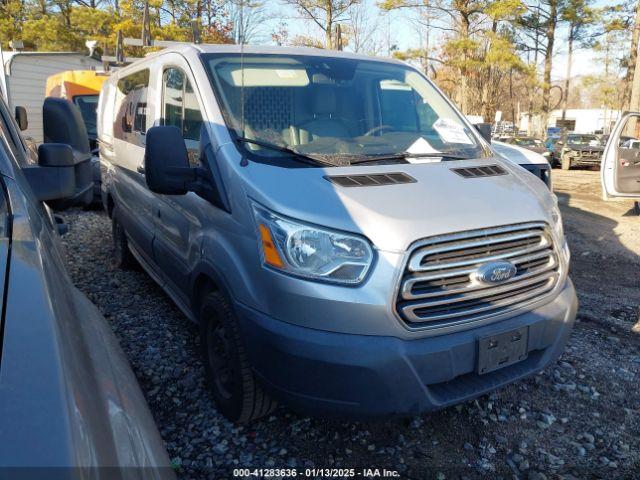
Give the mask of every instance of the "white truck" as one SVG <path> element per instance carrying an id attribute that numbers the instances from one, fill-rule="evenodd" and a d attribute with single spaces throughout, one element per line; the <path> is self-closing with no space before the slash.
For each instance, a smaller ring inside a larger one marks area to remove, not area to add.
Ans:
<path id="1" fill-rule="evenodd" d="M 102 64 L 94 58 L 88 56 L 84 53 L 64 52 L 40 52 L 6 51 L 1 53 L 3 71 L 0 77 L 3 93 L 11 111 L 15 111 L 18 106 L 25 108 L 29 125 L 23 132 L 25 139 L 30 143 L 39 144 L 43 142 L 43 132 L 42 109 L 44 101 L 47 78 L 54 74 L 68 70 L 85 70 L 101 68 Z"/>

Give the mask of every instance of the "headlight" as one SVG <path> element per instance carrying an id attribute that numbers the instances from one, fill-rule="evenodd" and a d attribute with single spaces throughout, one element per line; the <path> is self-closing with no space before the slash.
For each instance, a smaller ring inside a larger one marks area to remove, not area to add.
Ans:
<path id="1" fill-rule="evenodd" d="M 278 215 L 254 203 L 252 206 L 258 229 L 263 265 L 292 275 L 310 279 L 346 284 L 358 284 L 364 279 L 372 263 L 373 251 L 367 240 L 355 235 L 304 224 Z"/>

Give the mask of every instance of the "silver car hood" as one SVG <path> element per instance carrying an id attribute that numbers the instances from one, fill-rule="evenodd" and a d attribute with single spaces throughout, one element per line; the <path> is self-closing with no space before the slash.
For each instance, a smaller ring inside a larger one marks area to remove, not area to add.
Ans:
<path id="1" fill-rule="evenodd" d="M 255 201 L 279 213 L 305 222 L 364 235 L 380 250 L 403 252 L 414 242 L 427 237 L 461 231 L 533 221 L 551 222 L 552 197 L 545 184 L 528 172 L 501 159 L 489 159 L 413 164 L 319 168 L 280 168 L 252 162 L 239 170 L 245 181 L 246 195 Z M 417 180 L 413 183 L 384 186 L 341 187 L 327 180 L 328 175 L 358 175 L 403 172 Z M 477 178 L 464 178 L 450 169 L 480 165 L 499 164 L 507 171 L 507 175 Z"/>
<path id="2" fill-rule="evenodd" d="M 528 164 L 533 164 L 548 165 L 549 163 L 542 154 L 524 148 L 519 146 L 497 141 L 493 141 L 491 147 L 497 154 L 514 163 L 519 165 Z"/>

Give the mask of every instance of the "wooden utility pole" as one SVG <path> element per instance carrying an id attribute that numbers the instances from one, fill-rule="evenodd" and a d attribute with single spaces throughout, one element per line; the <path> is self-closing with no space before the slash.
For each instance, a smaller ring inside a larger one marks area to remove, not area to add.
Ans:
<path id="1" fill-rule="evenodd" d="M 565 84 L 563 99 L 562 120 L 562 128 L 565 130 L 566 126 L 565 124 L 569 93 L 570 93 L 570 86 L 572 65 L 574 44 L 575 36 L 575 26 L 572 21 L 569 26 L 568 51 L 567 66 Z"/>
<path id="2" fill-rule="evenodd" d="M 639 0 L 636 9 L 636 17 L 634 31 L 632 41 L 632 47 L 630 58 L 630 69 L 631 67 L 631 62 L 634 61 L 633 69 L 634 69 L 630 100 L 629 105 L 629 111 L 640 111 L 640 62 L 637 61 L 638 55 L 638 50 L 640 34 L 639 30 L 640 28 L 640 0 Z"/>
<path id="3" fill-rule="evenodd" d="M 341 24 L 337 23 L 339 24 L 336 24 L 335 33 L 335 38 L 334 45 L 337 50 L 342 51 L 344 46 L 343 44 L 342 29 Z"/>
<path id="4" fill-rule="evenodd" d="M 333 30 L 334 26 L 333 3 L 332 1 L 326 1 L 326 19 L 325 42 L 325 47 L 328 49 L 334 49 L 333 40 Z"/>
<path id="5" fill-rule="evenodd" d="M 151 46 L 152 42 L 151 32 L 150 25 L 150 19 L 149 4 L 150 3 L 146 2 L 143 12 L 143 17 L 142 36 L 141 34 L 142 42 L 142 46 Z"/>
<path id="6" fill-rule="evenodd" d="M 538 59 L 540 40 L 540 31 L 539 27 L 540 23 L 540 0 L 538 0 L 536 10 L 535 24 L 534 57 L 533 63 L 534 67 L 534 72 L 536 83 L 538 79 Z M 535 87 L 532 87 L 529 91 L 528 120 L 527 131 L 527 135 L 530 136 L 534 135 L 533 115 L 534 105 L 534 97 Z"/>
<path id="7" fill-rule="evenodd" d="M 636 6 L 636 11 L 634 27 L 628 65 L 627 72 L 625 79 L 625 94 L 628 94 L 630 87 L 633 91 L 634 79 L 637 75 L 638 51 L 640 44 L 640 0 Z M 632 98 L 625 98 L 625 107 L 629 110 L 637 111 L 638 107 L 637 103 L 639 98 L 636 98 L 635 108 L 631 108 L 632 102 Z M 638 97 L 637 92 L 635 97 Z M 631 96 L 633 98 L 633 92 Z"/>
<path id="8" fill-rule="evenodd" d="M 640 111 L 640 62 L 636 63 L 632 87 L 631 98 L 629 108 L 630 111 L 636 112 Z"/>
<path id="9" fill-rule="evenodd" d="M 558 18 L 558 0 L 549 0 L 549 11 L 545 34 L 546 38 L 546 43 L 542 98 L 542 135 L 546 138 L 548 124 L 550 113 L 551 77 L 554 48 L 555 35 Z"/>

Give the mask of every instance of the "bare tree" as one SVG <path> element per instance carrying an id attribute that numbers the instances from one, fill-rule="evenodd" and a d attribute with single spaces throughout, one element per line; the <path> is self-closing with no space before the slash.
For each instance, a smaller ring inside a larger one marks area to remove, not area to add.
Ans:
<path id="1" fill-rule="evenodd" d="M 325 34 L 325 48 L 332 49 L 336 47 L 335 36 L 335 28 L 338 23 L 348 21 L 348 14 L 351 7 L 359 3 L 362 0 L 283 0 L 283 3 L 295 7 L 302 17 L 315 23 Z"/>
<path id="2" fill-rule="evenodd" d="M 428 77 L 430 73 L 431 62 L 430 58 L 432 46 L 431 43 L 432 33 L 437 15 L 433 10 L 426 8 L 418 10 L 417 18 L 411 19 L 415 29 L 419 40 L 420 48 L 424 53 L 420 59 L 423 71 Z"/>
<path id="3" fill-rule="evenodd" d="M 471 101 L 469 85 L 469 79 L 473 65 L 472 57 L 475 46 L 474 36 L 478 34 L 484 35 L 487 21 L 487 12 L 494 9 L 497 4 L 503 5 L 496 0 L 488 0 L 480 2 L 476 0 L 382 0 L 379 4 L 383 9 L 390 10 L 421 11 L 429 14 L 430 23 L 429 28 L 436 28 L 448 34 L 449 39 L 455 39 L 456 61 L 459 71 L 458 103 L 463 113 L 468 114 Z M 437 24 L 430 22 L 436 16 L 441 16 L 445 18 L 445 22 Z M 507 3 L 508 8 L 512 8 L 511 3 Z"/>
<path id="4" fill-rule="evenodd" d="M 267 9 L 265 3 L 261 1 L 241 0 L 229 0 L 229 19 L 232 26 L 231 35 L 236 43 L 252 43 L 261 42 L 268 34 L 268 28 L 269 22 L 275 18 L 275 14 Z"/>
<path id="5" fill-rule="evenodd" d="M 275 27 L 271 32 L 271 39 L 276 45 L 281 46 L 287 45 L 289 40 L 289 33 L 287 25 L 282 19 Z"/>
<path id="6" fill-rule="evenodd" d="M 360 3 L 351 7 L 350 12 L 350 23 L 347 32 L 349 39 L 349 44 L 352 50 L 357 53 L 363 53 L 369 55 L 377 55 L 383 50 L 383 42 L 380 37 L 380 23 L 378 14 L 373 15 L 370 8 L 365 4 Z"/>
<path id="7" fill-rule="evenodd" d="M 534 53 L 534 64 L 537 69 L 537 62 L 538 54 L 543 55 L 543 76 L 541 85 L 542 91 L 542 103 L 541 107 L 543 132 L 537 132 L 542 135 L 546 134 L 546 130 L 551 108 L 551 90 L 552 86 L 551 77 L 555 48 L 556 32 L 559 24 L 562 20 L 561 16 L 563 4 L 562 0 L 528 0 L 528 12 L 520 18 L 516 25 L 518 26 L 519 46 L 525 51 Z"/>
<path id="8" fill-rule="evenodd" d="M 590 6 L 591 0 L 568 0 L 564 8 L 562 15 L 562 19 L 568 23 L 568 36 L 567 41 L 568 45 L 567 66 L 565 85 L 563 95 L 562 121 L 566 121 L 566 114 L 570 91 L 573 56 L 576 45 L 576 43 L 578 47 L 591 45 L 592 39 L 588 30 L 595 22 L 596 18 L 596 12 Z"/>

